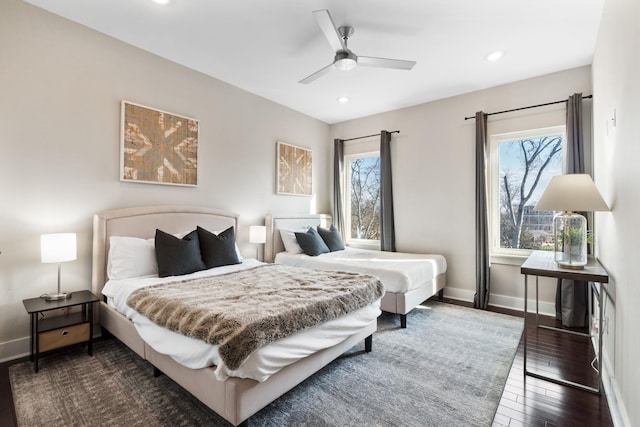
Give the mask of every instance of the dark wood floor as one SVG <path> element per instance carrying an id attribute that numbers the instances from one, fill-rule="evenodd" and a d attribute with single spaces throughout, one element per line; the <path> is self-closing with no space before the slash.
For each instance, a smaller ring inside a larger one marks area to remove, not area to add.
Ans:
<path id="1" fill-rule="evenodd" d="M 606 397 L 588 392 L 523 375 L 523 340 L 521 340 L 493 423 L 493 427 L 536 426 L 544 427 L 601 426 L 613 426 Z M 597 373 L 589 366 L 595 354 L 587 338 L 559 334 L 536 328 L 534 316 L 529 316 L 527 365 L 529 370 L 535 370 L 546 375 L 557 375 L 571 381 L 585 383 L 595 386 L 597 382 Z M 8 367 L 12 364 L 26 359 L 0 364 L 0 427 L 14 427 L 16 423 L 8 374 Z M 521 317 L 521 313 L 503 309 L 491 308 L 489 310 Z M 542 318 L 541 323 L 555 325 L 555 320 L 548 318 Z M 467 304 L 449 300 L 447 302 L 463 305 Z"/>
<path id="2" fill-rule="evenodd" d="M 546 427 L 561 426 L 614 426 L 604 391 L 600 395 L 528 376 L 524 377 L 523 370 L 524 340 L 521 341 L 514 361 L 492 426 L 542 426 Z M 529 314 L 527 332 L 527 369 L 540 374 L 597 387 L 598 379 L 597 372 L 591 365 L 596 355 L 588 338 L 541 329 L 535 326 L 535 316 Z M 552 326 L 561 327 L 553 318 L 540 317 L 540 323 Z"/>

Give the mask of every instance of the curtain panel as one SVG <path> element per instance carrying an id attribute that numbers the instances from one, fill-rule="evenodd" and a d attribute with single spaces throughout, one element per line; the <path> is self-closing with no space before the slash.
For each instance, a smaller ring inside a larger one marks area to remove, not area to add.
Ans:
<path id="1" fill-rule="evenodd" d="M 333 211 L 333 223 L 342 235 L 343 241 L 346 239 L 346 230 L 344 230 L 345 221 L 344 221 L 343 198 L 342 193 L 343 185 L 344 161 L 344 141 L 341 139 L 334 139 L 334 170 L 333 174 L 334 184 Z"/>
<path id="2" fill-rule="evenodd" d="M 487 186 L 487 168 L 486 164 L 487 154 L 487 115 L 481 111 L 476 113 L 475 121 L 476 123 L 476 139 L 475 143 L 476 165 L 476 204 L 475 208 L 476 218 L 476 292 L 474 296 L 474 307 L 485 310 L 488 305 L 490 293 L 490 255 L 488 221 Z"/>
<path id="3" fill-rule="evenodd" d="M 583 327 L 587 325 L 588 286 L 587 282 L 562 279 L 558 279 L 556 294 L 556 319 L 561 320 L 563 325 L 569 327 Z M 568 98 L 566 125 L 567 134 L 566 169 L 566 174 L 585 174 L 585 148 L 583 132 L 582 99 L 582 93 L 576 93 Z"/>
<path id="4" fill-rule="evenodd" d="M 392 185 L 391 157 L 390 150 L 391 133 L 382 129 L 380 137 L 380 195 L 381 201 L 380 214 L 381 230 L 380 243 L 382 251 L 396 251 L 395 242 L 395 234 Z"/>

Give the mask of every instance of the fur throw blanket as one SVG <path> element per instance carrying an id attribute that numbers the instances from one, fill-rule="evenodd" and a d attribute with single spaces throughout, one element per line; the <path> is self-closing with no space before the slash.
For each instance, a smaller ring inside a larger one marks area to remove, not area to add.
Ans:
<path id="1" fill-rule="evenodd" d="M 384 292 L 382 283 L 376 277 L 355 273 L 304 269 L 275 264 L 270 264 L 222 275 L 191 279 L 153 286 L 135 291 L 128 298 L 127 305 L 131 307 L 158 325 L 179 333 L 218 346 L 221 359 L 229 369 L 235 370 L 257 349 L 271 342 L 359 309 L 381 298 Z"/>

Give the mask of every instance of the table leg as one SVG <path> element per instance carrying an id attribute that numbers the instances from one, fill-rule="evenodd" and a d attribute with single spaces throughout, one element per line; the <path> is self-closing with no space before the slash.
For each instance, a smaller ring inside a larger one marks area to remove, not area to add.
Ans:
<path id="1" fill-rule="evenodd" d="M 539 324 L 539 276 L 536 276 L 535 284 L 536 286 L 536 317 L 535 315 L 536 323 L 536 328 Z"/>
<path id="2" fill-rule="evenodd" d="M 603 359 L 602 360 L 603 339 L 603 284 L 599 283 L 598 301 L 599 305 L 599 316 L 598 339 L 598 384 L 597 388 L 600 392 L 602 385 L 602 377 Z"/>
<path id="3" fill-rule="evenodd" d="M 525 274 L 524 277 L 524 349 L 523 356 L 524 374 L 526 377 L 527 371 L 527 322 L 528 300 L 528 275 Z"/>
<path id="4" fill-rule="evenodd" d="M 89 317 L 90 333 L 88 345 L 88 353 L 91 357 L 93 354 L 93 307 L 94 303 L 90 301 L 89 306 Z M 84 311 L 84 307 L 83 305 L 83 309 Z"/>
<path id="5" fill-rule="evenodd" d="M 39 322 L 37 318 L 38 313 L 34 313 L 35 318 L 34 321 L 34 369 L 36 373 L 38 372 L 38 368 L 39 346 Z"/>
<path id="6" fill-rule="evenodd" d="M 33 313 L 31 313 L 30 320 L 30 361 L 33 362 L 34 360 L 34 319 L 37 314 Z"/>

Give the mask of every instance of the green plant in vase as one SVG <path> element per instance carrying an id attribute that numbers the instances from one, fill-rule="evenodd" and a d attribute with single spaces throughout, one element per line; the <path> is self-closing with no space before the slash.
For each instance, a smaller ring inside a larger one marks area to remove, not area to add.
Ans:
<path id="1" fill-rule="evenodd" d="M 572 212 L 567 212 L 566 214 L 558 216 L 558 220 L 555 224 L 556 228 L 555 236 L 556 240 L 555 244 L 556 260 L 561 267 L 570 268 L 582 268 L 587 262 L 587 245 L 592 242 L 593 238 L 592 234 L 586 232 L 586 220 L 583 216 L 575 214 Z"/>
<path id="2" fill-rule="evenodd" d="M 578 249 L 584 244 L 583 230 L 573 227 L 567 227 L 562 230 L 559 236 L 561 241 L 560 242 L 561 247 L 563 252 L 568 253 L 572 255 L 579 255 Z"/>

